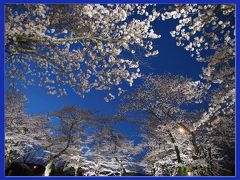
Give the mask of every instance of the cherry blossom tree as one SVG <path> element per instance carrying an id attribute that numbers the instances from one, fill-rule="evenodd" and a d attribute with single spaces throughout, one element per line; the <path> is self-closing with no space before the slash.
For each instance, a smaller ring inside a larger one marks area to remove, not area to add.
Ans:
<path id="1" fill-rule="evenodd" d="M 146 76 L 143 84 L 136 90 L 126 96 L 126 100 L 121 109 L 122 112 L 141 111 L 147 113 L 147 115 L 151 117 L 149 121 L 153 120 L 153 125 L 149 126 L 148 132 L 156 137 L 150 136 L 153 144 L 157 143 L 160 147 L 162 144 L 163 149 L 154 149 L 153 152 L 148 154 L 146 158 L 149 156 L 157 161 L 153 161 L 155 171 L 153 174 L 157 175 L 156 164 L 159 159 L 161 153 L 167 154 L 165 163 L 168 161 L 169 168 L 175 168 L 167 172 L 174 175 L 173 170 L 183 165 L 182 163 L 189 164 L 200 158 L 200 151 L 196 133 L 193 127 L 193 123 L 197 122 L 200 118 L 199 112 L 189 112 L 189 110 L 183 109 L 184 105 L 196 103 L 201 103 L 204 99 L 205 91 L 208 87 L 199 81 L 195 81 L 195 82 L 181 76 L 175 76 L 168 74 L 164 75 L 154 75 Z M 176 161 L 171 165 L 171 163 L 174 155 Z M 181 132 L 185 134 L 184 138 L 179 135 Z M 163 138 L 157 136 L 159 133 Z M 152 153 L 156 156 L 151 157 Z M 185 159 L 181 156 L 182 152 Z M 147 126 L 148 122 L 143 124 Z M 177 137 L 181 137 L 178 141 Z M 156 132 L 153 130 L 156 129 Z"/>
<path id="2" fill-rule="evenodd" d="M 98 175 L 96 176 L 102 175 L 106 176 L 107 175 L 118 175 L 123 176 L 130 172 L 130 171 L 134 169 L 136 162 L 134 162 L 134 156 L 138 154 L 141 150 L 139 147 L 135 146 L 133 141 L 128 139 L 121 133 L 115 130 L 114 124 L 119 117 L 117 116 L 101 116 L 95 120 L 95 128 L 96 126 L 95 132 L 92 136 L 93 140 L 90 146 L 89 156 L 91 157 L 94 165 L 91 174 L 87 173 L 90 175 Z"/>
<path id="3" fill-rule="evenodd" d="M 181 76 L 176 76 L 168 74 L 163 75 L 154 75 L 146 76 L 143 85 L 125 97 L 127 100 L 121 109 L 122 112 L 133 111 L 142 111 L 152 115 L 156 117 L 160 121 L 164 121 L 168 119 L 174 120 L 181 127 L 191 135 L 191 140 L 196 155 L 198 152 L 194 134 L 185 124 L 190 120 L 187 117 L 188 112 L 181 107 L 184 105 L 195 103 L 201 103 L 207 87 L 199 81 L 195 81 L 195 82 Z"/>
<path id="4" fill-rule="evenodd" d="M 81 143 L 81 145 L 71 147 L 67 149 L 66 153 L 61 156 L 61 158 L 64 163 L 64 167 L 63 171 L 67 171 L 71 169 L 72 167 L 74 170 L 74 175 L 77 176 L 78 176 L 80 170 L 84 173 L 87 164 L 88 167 L 89 165 L 89 161 L 87 158 L 88 151 L 90 151 L 89 147 L 87 146 L 84 147 Z"/>
<path id="5" fill-rule="evenodd" d="M 54 117 L 59 119 L 59 125 L 55 125 L 50 128 L 49 130 L 49 134 L 46 136 L 48 144 L 44 147 L 43 148 L 48 155 L 47 160 L 47 162 L 45 168 L 44 176 L 49 176 L 56 160 L 65 153 L 66 153 L 69 148 L 73 146 L 80 145 L 81 140 L 82 141 L 85 134 L 84 123 L 86 123 L 86 121 L 90 120 L 92 115 L 90 111 L 74 107 L 64 107 L 64 108 L 60 110 L 55 112 L 52 114 Z"/>
<path id="6" fill-rule="evenodd" d="M 215 161 L 219 162 L 222 157 L 227 156 L 232 165 L 234 164 L 234 155 L 229 154 L 230 149 L 234 150 L 235 146 L 234 140 L 235 134 L 235 85 L 235 15 L 235 6 L 222 4 L 220 5 L 206 5 L 188 4 L 186 5 L 177 5 L 167 12 L 163 13 L 161 16 L 163 20 L 172 18 L 179 19 L 179 23 L 176 27 L 176 30 L 171 32 L 171 34 L 177 41 L 177 45 L 182 46 L 188 51 L 190 51 L 197 61 L 207 63 L 206 67 L 204 67 L 201 76 L 202 80 L 209 84 L 209 88 L 208 93 L 211 94 L 209 98 L 209 106 L 207 111 L 203 114 L 201 119 L 194 124 L 194 129 L 198 131 L 203 131 L 208 133 L 205 140 L 208 145 L 207 149 L 211 150 L 210 154 L 215 153 Z M 228 172 L 230 167 L 222 166 L 216 168 L 210 174 L 217 175 Z M 229 174 L 234 174 L 234 166 Z M 212 161 L 213 161 L 212 155 L 209 155 Z M 219 149 L 221 149 L 221 153 L 219 155 Z M 218 162 L 216 166 L 220 166 Z M 215 137 L 218 133 L 218 138 Z"/>
<path id="7" fill-rule="evenodd" d="M 235 22 L 234 18 L 235 12 L 235 6 L 230 4 L 221 4 L 217 5 L 213 4 L 177 4 L 172 6 L 161 14 L 161 20 L 175 19 L 179 20 L 175 30 L 170 32 L 172 36 L 177 40 L 176 44 L 179 46 L 183 46 L 186 50 L 191 52 L 194 57 L 199 61 L 207 61 L 211 62 L 213 59 L 208 55 L 212 54 L 213 56 L 219 53 L 226 54 L 224 55 L 231 57 L 224 60 L 227 61 L 234 58 L 235 54 Z M 219 49 L 226 51 L 220 53 Z M 208 52 L 212 50 L 212 53 Z"/>
<path id="8" fill-rule="evenodd" d="M 131 86 L 134 80 L 141 76 L 139 66 L 141 59 L 139 52 L 148 57 L 158 54 L 158 50 L 154 50 L 151 42 L 161 36 L 155 34 L 151 24 L 160 14 L 155 11 L 151 12 L 145 13 L 147 5 L 129 4 L 108 4 L 104 5 L 96 4 L 52 5 L 36 4 L 13 4 L 6 6 L 5 35 L 5 42 L 6 56 L 5 61 L 7 70 L 6 75 L 9 80 L 10 86 L 13 86 L 15 82 L 23 81 L 24 86 L 35 83 L 46 88 L 50 94 L 67 95 L 67 88 L 73 89 L 77 94 L 82 95 L 92 89 L 107 90 L 126 82 Z M 138 14 L 140 16 L 133 16 Z"/>
<path id="9" fill-rule="evenodd" d="M 198 61 L 207 63 L 206 67 L 204 67 L 200 77 L 209 84 L 209 89 L 209 93 L 212 93 L 210 100 L 208 113 L 205 113 L 200 124 L 220 115 L 227 114 L 235 115 L 235 65 L 235 11 L 235 6 L 223 4 L 219 5 L 210 5 L 188 4 L 183 4 L 181 5 L 176 5 L 161 15 L 162 20 L 171 19 L 179 19 L 179 23 L 176 27 L 176 30 L 172 31 L 171 34 L 177 41 L 177 45 L 182 46 L 187 50 L 191 52 L 193 57 Z M 211 86 L 215 86 L 212 89 Z"/>
<path id="10" fill-rule="evenodd" d="M 147 113 L 148 117 L 148 121 L 143 124 L 148 127 L 144 135 L 145 140 L 144 146 L 151 150 L 145 157 L 144 163 L 151 165 L 152 169 L 152 174 L 161 175 L 163 168 L 170 174 L 176 174 L 182 169 L 183 165 L 189 168 L 190 175 L 225 175 L 233 174 L 233 162 L 234 156 L 232 151 L 234 148 L 234 113 L 228 109 L 225 114 L 210 114 L 209 109 L 213 112 L 221 112 L 216 106 L 211 108 L 214 95 L 210 97 L 209 108 L 202 111 L 190 112 L 189 110 L 185 110 L 183 105 L 194 103 L 199 103 L 205 100 L 204 97 L 210 85 L 199 82 L 194 82 L 182 77 L 169 75 L 161 76 L 148 76 L 142 85 L 136 90 L 126 96 L 126 100 L 121 108 L 122 112 L 138 111 Z M 234 106 L 223 101 L 222 105 L 225 107 Z M 223 164 L 223 158 L 228 158 L 228 164 Z M 174 156 L 177 163 L 171 163 Z M 165 154 L 165 161 L 161 161 Z M 182 132 L 185 136 L 179 136 Z M 206 123 L 205 118 L 209 118 Z M 148 167 L 147 172 L 151 171 Z M 224 126 L 220 128 L 223 124 Z"/>
<path id="11" fill-rule="evenodd" d="M 44 133 L 41 127 L 47 126 L 48 122 L 46 118 L 39 116 L 32 116 L 26 113 L 25 109 L 26 97 L 22 93 L 18 92 L 7 92 L 5 96 L 5 159 L 6 169 L 10 166 L 12 162 L 17 161 L 21 161 L 32 153 L 36 152 L 41 146 L 45 144 Z"/>
<path id="12" fill-rule="evenodd" d="M 176 131 L 172 123 L 159 123 L 154 117 L 148 116 L 142 128 L 143 141 L 141 144 L 142 148 L 147 150 L 141 162 L 146 174 L 155 176 L 164 175 L 168 175 L 172 174 L 174 170 L 178 165 L 182 163 L 182 154 L 180 151 L 179 143 L 176 142 L 175 133 L 173 136 L 173 132 Z"/>
<path id="13" fill-rule="evenodd" d="M 204 157 L 201 157 L 199 152 L 198 159 L 192 156 L 194 151 L 191 140 L 191 134 L 189 133 L 175 122 L 175 121 L 170 119 L 166 121 L 160 122 L 155 119 L 157 118 L 151 115 L 146 117 L 146 121 L 143 125 L 142 130 L 143 141 L 140 145 L 147 150 L 143 158 L 141 163 L 144 168 L 146 173 L 152 175 L 156 176 L 169 175 L 173 176 L 180 175 L 202 175 L 202 169 L 207 169 L 208 165 L 204 155 Z M 197 112 L 194 122 L 200 117 Z M 199 148 L 199 141 L 196 141 Z M 194 132 L 197 136 L 196 132 Z M 201 140 L 200 138 L 197 140 Z"/>

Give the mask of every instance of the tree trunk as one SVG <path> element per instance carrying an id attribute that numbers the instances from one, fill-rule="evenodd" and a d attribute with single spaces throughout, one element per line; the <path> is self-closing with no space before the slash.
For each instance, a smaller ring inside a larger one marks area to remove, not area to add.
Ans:
<path id="1" fill-rule="evenodd" d="M 173 136 L 170 131 L 171 130 L 167 130 L 167 132 L 171 140 L 171 141 L 174 145 L 175 150 L 177 158 L 178 163 L 181 163 L 182 161 L 180 156 L 180 152 L 177 145 L 175 145 L 175 140 Z"/>
<path id="2" fill-rule="evenodd" d="M 177 158 L 178 163 L 181 163 L 182 161 L 180 156 L 180 152 L 178 148 L 178 146 L 174 145 L 175 150 Z M 171 130 L 167 130 L 167 132 L 170 138 L 172 143 L 175 144 L 175 140 L 170 131 Z M 156 113 L 155 115 L 155 112 L 150 109 L 147 111 L 149 112 L 153 115 L 159 120 L 161 121 L 161 117 L 160 119 Z M 164 113 L 165 114 L 170 118 L 173 120 L 175 120 L 175 118 L 170 115 L 170 114 L 166 112 L 162 109 L 161 109 Z M 181 126 L 183 124 L 179 123 L 177 123 Z M 186 126 L 183 125 L 185 128 L 186 130 Z"/>
<path id="3" fill-rule="evenodd" d="M 116 156 L 115 158 L 116 160 L 119 164 L 121 168 L 121 172 L 120 176 L 122 176 L 126 174 L 126 169 L 125 169 L 123 164 Z"/>
<path id="4" fill-rule="evenodd" d="M 50 176 L 50 172 L 51 173 L 54 161 L 54 159 L 50 159 L 47 164 L 45 168 L 44 175 L 45 176 Z"/>
<path id="5" fill-rule="evenodd" d="M 191 141 L 193 148 L 194 155 L 197 156 L 199 155 L 199 147 L 197 146 L 195 133 L 191 132 L 190 135 L 191 133 Z"/>
<path id="6" fill-rule="evenodd" d="M 8 153 L 5 158 L 5 169 L 9 168 L 11 164 L 11 162 L 10 155 Z"/>
<path id="7" fill-rule="evenodd" d="M 208 156 L 211 161 L 212 159 L 212 151 L 210 146 L 208 149 Z"/>
<path id="8" fill-rule="evenodd" d="M 70 137 L 72 136 L 69 135 L 67 143 L 65 148 L 64 148 L 57 154 L 53 156 L 54 155 L 49 155 L 49 159 L 47 164 L 45 168 L 44 176 L 49 176 L 53 168 L 52 167 L 55 159 L 57 159 L 59 157 L 69 148 L 71 138 L 70 140 Z M 72 127 L 71 128 L 72 130 Z"/>
<path id="9" fill-rule="evenodd" d="M 180 167 L 175 167 L 173 172 L 172 172 L 171 176 L 176 176 L 178 174 L 179 168 Z"/>
<path id="10" fill-rule="evenodd" d="M 121 176 L 126 175 L 126 170 L 122 164 L 121 165 L 122 171 L 121 172 Z"/>
<path id="11" fill-rule="evenodd" d="M 197 157 L 199 154 L 199 147 L 197 146 L 196 137 L 195 133 L 192 131 L 185 125 L 181 122 L 178 122 L 179 127 L 180 126 L 191 135 L 190 140 L 191 143 L 193 147 L 193 159 L 197 159 L 194 157 Z"/>
<path id="12" fill-rule="evenodd" d="M 153 163 L 153 165 L 152 172 L 153 176 L 157 176 L 156 165 L 156 163 Z"/>
<path id="13" fill-rule="evenodd" d="M 78 168 L 75 168 L 75 176 L 78 176 Z"/>
<path id="14" fill-rule="evenodd" d="M 100 168 L 97 160 L 97 166 L 95 168 L 94 172 L 96 176 L 99 176 L 100 174 L 100 170 L 99 172 Z"/>

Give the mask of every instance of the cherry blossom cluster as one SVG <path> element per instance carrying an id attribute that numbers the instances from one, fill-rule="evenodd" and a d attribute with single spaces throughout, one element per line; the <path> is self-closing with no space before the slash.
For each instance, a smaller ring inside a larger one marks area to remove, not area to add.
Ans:
<path id="1" fill-rule="evenodd" d="M 235 14 L 235 9 L 234 5 L 217 5 L 207 4 L 203 5 L 197 4 L 177 4 L 171 9 L 161 14 L 161 20 L 175 19 L 179 20 L 175 30 L 170 32 L 172 36 L 176 39 L 177 46 L 183 46 L 186 50 L 191 52 L 191 55 L 195 57 L 199 61 L 205 61 L 207 57 L 206 55 L 212 51 L 218 49 L 219 44 L 223 43 L 226 46 L 232 49 L 234 54 L 234 50 L 235 38 L 235 22 L 231 18 Z M 205 51 L 209 50 L 209 52 Z"/>
<path id="2" fill-rule="evenodd" d="M 98 4 L 58 5 L 28 4 L 6 5 L 5 38 L 6 57 L 5 61 L 7 70 L 6 74 L 11 86 L 16 82 L 23 81 L 23 85 L 29 85 L 35 83 L 47 88 L 49 94 L 67 95 L 69 88 L 74 90 L 78 94 L 83 96 L 92 89 L 105 90 L 109 90 L 113 87 L 119 86 L 125 82 L 131 86 L 136 78 L 141 77 L 139 63 L 142 59 L 138 57 L 140 53 L 147 57 L 157 55 L 158 51 L 153 49 L 153 40 L 161 37 L 154 32 L 151 23 L 160 15 L 155 11 L 146 11 L 146 7 L 154 5 L 128 4 L 108 4 L 104 5 Z"/>

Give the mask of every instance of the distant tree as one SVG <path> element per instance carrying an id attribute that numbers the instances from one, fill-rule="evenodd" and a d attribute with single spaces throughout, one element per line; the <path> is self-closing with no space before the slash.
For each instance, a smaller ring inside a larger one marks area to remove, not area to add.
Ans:
<path id="1" fill-rule="evenodd" d="M 135 146 L 133 141 L 129 140 L 121 133 L 116 131 L 111 123 L 116 121 L 115 120 L 120 117 L 114 116 L 102 116 L 96 119 L 96 129 L 93 135 L 93 141 L 91 147 L 91 151 L 89 152 L 89 156 L 92 157 L 94 164 L 95 164 L 93 172 L 94 175 L 118 175 L 123 176 L 127 174 L 135 165 L 134 159 L 134 155 L 137 155 L 140 151 L 139 147 Z"/>
<path id="2" fill-rule="evenodd" d="M 191 135 L 191 140 L 194 151 L 194 154 L 197 154 L 198 149 L 196 144 L 194 132 L 187 128 L 186 123 L 191 120 L 187 118 L 188 112 L 181 106 L 193 103 L 198 103 L 202 102 L 203 95 L 205 94 L 205 85 L 199 81 L 195 81 L 195 82 L 181 76 L 176 76 L 168 74 L 163 75 L 151 75 L 145 77 L 143 85 L 128 95 L 126 96 L 126 100 L 121 109 L 122 112 L 141 111 L 151 115 L 155 117 L 159 122 L 167 120 L 174 120 L 177 124 Z"/>
<path id="3" fill-rule="evenodd" d="M 194 123 L 198 122 L 201 117 L 202 112 L 191 112 L 183 107 L 187 105 L 196 103 L 200 103 L 204 100 L 204 96 L 208 87 L 199 81 L 192 81 L 189 79 L 179 76 L 175 76 L 168 74 L 163 75 L 154 75 L 146 76 L 143 85 L 131 93 L 127 95 L 121 110 L 123 112 L 138 112 L 138 111 L 147 113 L 149 122 L 144 122 L 145 129 L 147 129 L 145 137 L 145 141 L 148 145 L 150 139 L 153 140 L 153 144 L 158 144 L 160 148 L 154 149 L 153 147 L 145 146 L 151 149 L 152 147 L 151 153 L 147 154 L 145 158 L 149 159 L 154 165 L 154 174 L 158 174 L 160 169 L 157 171 L 156 163 L 160 164 L 158 160 L 164 157 L 167 158 L 164 166 L 169 168 L 174 167 L 174 169 L 185 164 L 192 164 L 201 159 L 201 155 L 200 144 L 201 140 L 197 139 L 197 135 L 193 126 Z M 173 156 L 178 164 L 173 163 Z M 174 174 L 173 169 L 167 172 L 170 172 Z M 181 131 L 185 135 L 181 136 Z M 180 140 L 176 137 L 181 137 Z M 169 164 L 167 165 L 167 160 Z"/>
<path id="4" fill-rule="evenodd" d="M 86 158 L 88 157 L 87 154 L 90 149 L 86 145 L 85 147 L 81 145 L 75 146 L 75 147 L 73 146 L 67 149 L 66 153 L 61 156 L 61 158 L 64 163 L 64 167 L 63 171 L 69 171 L 72 167 L 74 170 L 74 176 L 78 176 L 79 175 L 79 171 L 81 171 L 82 174 L 84 174 L 86 166 L 86 163 L 88 167 L 89 165 L 89 160 Z M 85 141 L 84 143 L 86 143 Z"/>
<path id="5" fill-rule="evenodd" d="M 67 153 L 67 151 L 70 147 L 74 146 L 74 147 L 79 144 L 79 145 L 85 134 L 86 133 L 84 127 L 85 123 L 92 118 L 92 115 L 90 111 L 74 107 L 65 107 L 62 109 L 57 111 L 52 114 L 55 118 L 58 118 L 59 122 L 57 122 L 49 129 L 49 133 L 46 137 L 46 141 L 49 143 L 44 147 L 43 148 L 48 155 L 47 160 L 47 162 L 45 168 L 44 176 L 49 176 L 53 168 L 55 161 L 61 156 L 65 153 Z"/>
<path id="6" fill-rule="evenodd" d="M 209 85 L 199 82 L 194 82 L 182 77 L 175 77 L 171 75 L 164 75 L 162 76 L 152 76 L 146 77 L 143 85 L 132 93 L 126 96 L 125 104 L 121 107 L 123 112 L 140 111 L 145 112 L 149 115 L 151 115 L 149 121 L 154 120 L 155 122 L 149 128 L 146 136 L 147 138 L 150 132 L 150 139 L 153 140 L 152 144 L 159 143 L 159 147 L 164 146 L 164 144 L 172 142 L 175 153 L 169 153 L 166 157 L 171 158 L 171 154 L 174 154 L 177 158 L 177 162 L 187 164 L 197 175 L 228 175 L 233 174 L 234 165 L 233 161 L 234 157 L 233 151 L 234 147 L 234 111 L 230 110 L 235 105 L 225 101 L 221 95 L 217 96 L 222 99 L 222 106 L 213 106 L 212 102 L 217 94 L 213 90 L 213 96 L 210 96 L 209 108 L 204 111 L 194 113 L 184 109 L 184 105 L 195 103 L 199 103 L 203 101 L 209 87 Z M 149 159 L 152 164 L 157 163 L 163 149 L 155 149 L 149 154 L 147 154 L 145 158 Z M 180 135 L 174 135 L 177 128 L 186 134 L 185 138 L 175 139 Z M 169 137 L 163 140 L 154 134 L 163 134 Z M 223 164 L 223 158 L 228 156 L 228 164 Z M 189 158 L 182 161 L 182 155 Z M 144 126 L 148 126 L 152 123 L 145 123 Z M 187 145 L 185 147 L 181 148 L 183 144 Z M 226 107 L 222 109 L 217 109 L 221 107 Z M 151 157 L 152 152 L 155 156 Z M 171 148 L 167 150 L 171 152 Z M 191 152 L 191 157 L 188 153 Z M 155 135 L 154 138 L 151 134 Z M 191 150 L 185 151 L 190 148 Z M 182 152 L 183 148 L 185 152 Z M 225 113 L 222 112 L 224 109 Z"/>
<path id="7" fill-rule="evenodd" d="M 74 90 L 77 94 L 82 95 L 92 89 L 106 90 L 119 85 L 125 81 L 131 86 L 134 80 L 141 76 L 139 66 L 140 61 L 139 56 L 152 56 L 158 54 L 158 51 L 153 49 L 152 41 L 160 37 L 159 35 L 155 34 L 151 24 L 160 14 L 155 11 L 149 12 L 145 12 L 148 5 L 132 4 L 108 4 L 104 5 L 96 4 L 53 5 L 35 4 L 13 4 L 6 6 L 5 33 L 5 44 L 6 56 L 5 61 L 7 70 L 6 75 L 11 85 L 13 85 L 12 80 L 16 79 L 22 81 L 26 85 L 36 83 L 46 88 L 50 94 L 66 95 L 69 87 Z M 143 17 L 133 16 L 137 14 Z"/>
<path id="8" fill-rule="evenodd" d="M 18 92 L 7 92 L 5 95 L 5 164 L 6 170 L 10 166 L 12 162 L 17 161 L 23 161 L 23 159 L 27 157 L 32 153 L 38 150 L 45 142 L 44 138 L 44 134 L 41 128 L 48 123 L 47 119 L 39 116 L 32 116 L 28 114 L 25 109 L 26 97 L 22 93 Z"/>
<path id="9" fill-rule="evenodd" d="M 125 100 L 121 109 L 122 112 L 134 111 L 138 111 L 138 110 L 147 112 L 151 114 L 159 114 L 159 116 L 163 121 L 165 117 L 166 118 L 170 118 L 178 116 L 179 121 L 184 118 L 184 109 L 180 107 L 185 104 L 197 103 L 201 103 L 203 96 L 205 93 L 205 88 L 204 84 L 199 81 L 192 81 L 191 79 L 183 77 L 178 75 L 165 74 L 163 75 L 149 75 L 144 77 L 144 81 L 142 85 L 138 87 L 135 91 L 125 96 Z"/>
<path id="10" fill-rule="evenodd" d="M 143 158 L 141 163 L 144 168 L 146 173 L 152 175 L 156 176 L 169 175 L 173 176 L 178 175 L 189 175 L 186 173 L 191 173 L 194 169 L 207 167 L 207 163 L 204 158 L 199 158 L 197 159 L 192 157 L 193 152 L 191 140 L 191 134 L 190 134 L 176 123 L 174 120 L 169 120 L 161 122 L 157 121 L 155 116 L 148 116 L 145 123 L 143 124 L 142 131 L 143 140 L 141 144 L 142 148 L 146 150 L 145 156 Z M 181 169 L 185 167 L 189 170 L 182 174 Z"/>

